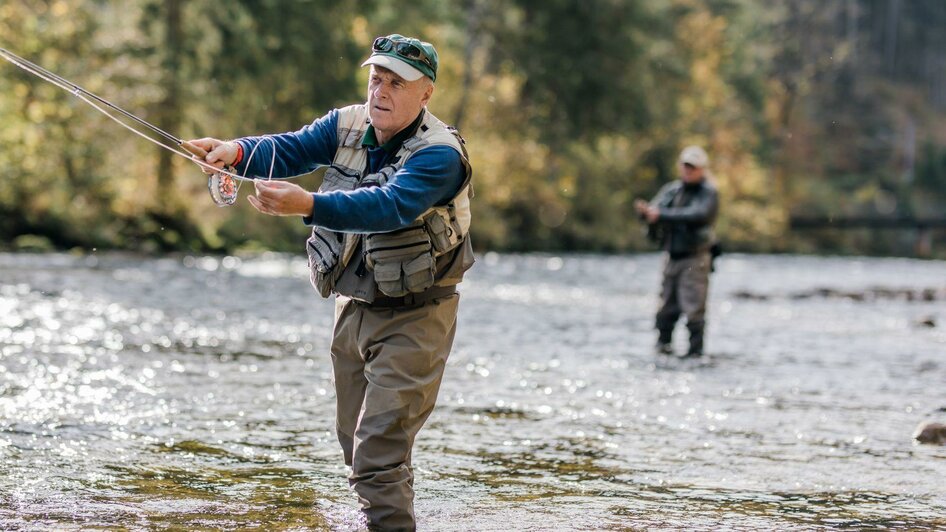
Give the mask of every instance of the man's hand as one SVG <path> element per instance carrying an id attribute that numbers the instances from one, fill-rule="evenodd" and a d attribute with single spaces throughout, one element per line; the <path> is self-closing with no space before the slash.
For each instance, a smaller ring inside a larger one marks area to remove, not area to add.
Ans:
<path id="1" fill-rule="evenodd" d="M 659 220 L 660 213 L 659 208 L 651 205 L 643 200 L 639 199 L 634 202 L 634 206 L 639 215 L 640 215 L 649 223 L 654 223 Z"/>
<path id="2" fill-rule="evenodd" d="M 249 201 L 260 213 L 279 216 L 288 216 L 292 215 L 311 216 L 313 207 L 313 197 L 310 193 L 298 185 L 283 181 L 277 181 L 255 180 L 256 196 L 248 196 Z"/>
<path id="3" fill-rule="evenodd" d="M 207 152 L 203 158 L 205 162 L 214 168 L 218 169 L 222 169 L 233 164 L 238 154 L 238 145 L 234 142 L 226 142 L 213 138 L 203 138 L 184 142 L 184 147 L 193 153 L 195 151 L 188 147 L 187 144 L 195 146 Z M 201 165 L 202 170 L 207 174 L 214 174 L 213 170 L 207 166 Z"/>
<path id="4" fill-rule="evenodd" d="M 649 206 L 645 214 L 645 219 L 646 217 L 647 222 L 652 224 L 658 221 L 660 217 L 660 212 L 659 207 Z"/>

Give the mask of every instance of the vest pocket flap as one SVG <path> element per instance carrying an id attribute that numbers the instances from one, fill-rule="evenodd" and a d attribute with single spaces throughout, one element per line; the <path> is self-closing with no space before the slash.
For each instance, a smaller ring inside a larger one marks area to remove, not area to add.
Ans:
<path id="1" fill-rule="evenodd" d="M 424 254 L 404 264 L 403 268 L 405 276 L 405 286 L 408 291 L 416 293 L 421 292 L 429 288 L 434 282 L 435 266 L 435 261 L 430 254 Z"/>
<path id="2" fill-rule="evenodd" d="M 398 281 L 401 276 L 401 264 L 396 262 L 394 263 L 376 263 L 374 266 L 374 276 L 376 281 L 380 283 L 383 282 L 391 282 Z"/>
<path id="3" fill-rule="evenodd" d="M 420 272 L 432 269 L 434 262 L 433 258 L 430 255 L 424 254 L 409 262 L 404 265 L 404 273 L 409 276 Z"/>
<path id="4" fill-rule="evenodd" d="M 430 242 L 422 228 L 399 233 L 380 233 L 369 235 L 367 239 L 367 252 L 383 251 L 401 249 L 407 248 L 424 244 Z"/>
<path id="5" fill-rule="evenodd" d="M 395 262 L 391 263 L 379 263 L 374 266 L 374 279 L 379 290 L 384 294 L 391 297 L 399 297 L 408 293 L 402 281 L 402 276 L 401 263 Z"/>
<path id="6" fill-rule="evenodd" d="M 429 230 L 434 233 L 443 233 L 447 231 L 447 227 L 442 217 L 435 215 L 431 215 L 433 216 L 428 216 L 425 220 Z"/>

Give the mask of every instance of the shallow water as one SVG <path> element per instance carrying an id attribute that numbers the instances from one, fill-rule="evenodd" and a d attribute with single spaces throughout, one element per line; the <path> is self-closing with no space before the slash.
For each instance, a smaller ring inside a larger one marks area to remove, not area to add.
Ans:
<path id="1" fill-rule="evenodd" d="M 691 363 L 654 356 L 652 321 L 660 265 L 658 256 L 485 255 L 463 284 L 459 330 L 437 407 L 414 448 L 419 527 L 428 530 L 742 530 L 881 529 L 946 530 L 946 447 L 915 445 L 910 435 L 921 420 L 946 420 L 946 262 L 887 259 L 726 255 L 712 278 L 707 361 Z M 305 265 L 299 256 L 145 258 L 114 253 L 88 256 L 0 254 L 0 529 L 67 530 L 92 528 L 357 530 L 359 515 L 334 436 L 334 399 L 328 355 L 333 303 L 318 299 L 308 287 Z M 678 352 L 686 347 L 683 327 L 676 337 Z"/>

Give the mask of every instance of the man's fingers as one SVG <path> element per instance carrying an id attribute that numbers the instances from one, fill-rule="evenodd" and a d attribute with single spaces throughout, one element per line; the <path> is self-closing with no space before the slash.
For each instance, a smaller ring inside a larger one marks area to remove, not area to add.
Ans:
<path id="1" fill-rule="evenodd" d="M 224 143 L 219 140 L 212 138 L 203 138 L 199 139 L 187 140 L 181 142 L 181 147 L 193 155 L 197 163 L 205 174 L 213 174 L 217 169 L 221 169 L 225 166 L 223 162 L 219 162 L 219 157 L 215 157 L 211 159 L 211 154 Z"/>
<path id="2" fill-rule="evenodd" d="M 259 179 L 255 181 L 258 190 L 265 190 L 270 191 L 274 193 L 279 191 L 284 190 L 292 186 L 294 184 L 286 182 L 274 180 L 265 180 Z"/>
<path id="3" fill-rule="evenodd" d="M 257 194 L 264 203 L 269 203 L 278 201 L 285 192 L 287 183 L 264 180 L 255 180 L 254 183 Z"/>
<path id="4" fill-rule="evenodd" d="M 219 167 L 223 166 L 225 162 L 232 158 L 228 156 L 229 148 L 225 144 L 221 144 L 206 154 L 204 159 L 209 163 L 216 165 L 219 163 Z"/>
<path id="5" fill-rule="evenodd" d="M 261 209 L 268 214 L 275 214 L 278 210 L 280 200 L 278 196 L 278 192 L 268 188 L 266 183 L 261 181 L 257 181 L 254 183 L 256 186 L 256 195 L 254 199 Z"/>
<path id="6" fill-rule="evenodd" d="M 184 149 L 196 157 L 201 158 L 205 157 L 208 151 L 203 147 L 190 141 L 184 141 L 180 144 Z"/>
<path id="7" fill-rule="evenodd" d="M 264 214 L 273 214 L 270 209 L 265 206 L 257 197 L 251 196 L 246 197 L 251 204 L 255 208 L 260 212 Z"/>
<path id="8" fill-rule="evenodd" d="M 222 143 L 220 140 L 208 137 L 206 138 L 195 139 L 184 141 L 182 144 L 184 148 L 198 156 L 202 157 Z M 204 152 L 203 154 L 199 154 L 192 151 L 192 148 L 198 148 Z"/>

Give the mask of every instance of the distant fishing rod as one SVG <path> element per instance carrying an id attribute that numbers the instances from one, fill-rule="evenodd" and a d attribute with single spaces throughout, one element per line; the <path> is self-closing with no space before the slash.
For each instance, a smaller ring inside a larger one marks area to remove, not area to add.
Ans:
<path id="1" fill-rule="evenodd" d="M 233 168 L 219 169 L 207 163 L 204 159 L 208 152 L 197 146 L 173 135 L 72 82 L 1 47 L 0 57 L 20 68 L 72 94 L 104 114 L 117 123 L 139 136 L 171 152 L 188 159 L 213 172 L 208 179 L 208 185 L 213 201 L 220 206 L 232 205 L 236 200 L 240 182 L 254 179 L 237 174 Z M 181 151 L 147 135 L 112 114 L 103 106 L 116 112 L 155 133 L 187 151 Z M 275 141 L 268 139 L 273 145 L 273 162 L 270 168 L 270 179 L 275 159 Z M 259 144 L 252 149 L 248 160 L 248 165 Z"/>

